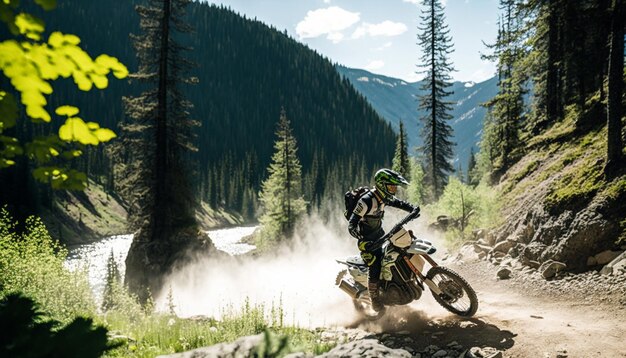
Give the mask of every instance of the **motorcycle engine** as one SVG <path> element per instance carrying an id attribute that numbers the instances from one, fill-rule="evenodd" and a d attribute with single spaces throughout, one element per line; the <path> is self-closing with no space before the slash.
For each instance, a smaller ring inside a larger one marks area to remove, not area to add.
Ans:
<path id="1" fill-rule="evenodd" d="M 409 303 L 416 298 L 413 294 L 407 292 L 401 287 L 394 282 L 389 282 L 385 288 L 382 295 L 382 299 L 385 305 L 404 305 Z"/>

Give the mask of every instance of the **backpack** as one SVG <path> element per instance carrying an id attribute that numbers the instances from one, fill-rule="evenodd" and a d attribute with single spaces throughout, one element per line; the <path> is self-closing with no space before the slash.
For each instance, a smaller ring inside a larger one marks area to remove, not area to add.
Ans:
<path id="1" fill-rule="evenodd" d="M 363 186 L 356 189 L 351 190 L 345 193 L 344 197 L 345 203 L 345 209 L 344 215 L 347 221 L 349 220 L 356 205 L 361 197 L 366 193 L 371 190 L 367 187 L 363 187 Z"/>

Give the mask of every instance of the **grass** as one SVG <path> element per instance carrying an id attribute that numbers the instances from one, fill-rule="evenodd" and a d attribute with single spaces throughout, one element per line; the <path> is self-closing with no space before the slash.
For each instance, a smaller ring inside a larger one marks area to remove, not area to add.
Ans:
<path id="1" fill-rule="evenodd" d="M 222 311 L 220 320 L 208 317 L 200 319 L 183 319 L 171 314 L 154 312 L 151 305 L 143 307 L 118 283 L 112 291 L 114 305 L 108 312 L 101 312 L 89 287 L 86 271 L 71 272 L 63 265 L 68 252 L 52 238 L 41 221 L 31 217 L 27 223 L 27 231 L 23 234 L 16 233 L 13 220 L 4 209 L 0 213 L 0 299 L 13 292 L 20 292 L 33 299 L 50 318 L 67 323 L 80 316 L 92 317 L 96 323 L 107 327 L 112 335 L 120 337 L 114 340 L 122 345 L 106 354 L 112 357 L 153 357 L 157 355 L 184 351 L 219 343 L 233 341 L 240 337 L 268 332 L 265 340 L 271 347 L 260 347 L 266 356 L 282 356 L 290 352 L 304 352 L 320 354 L 329 350 L 336 344 L 323 341 L 320 332 L 312 331 L 285 323 L 285 313 L 281 302 L 270 307 L 262 305 L 253 305 L 248 302 L 241 308 L 225 307 Z M 287 343 L 284 350 L 278 352 L 275 341 Z"/>

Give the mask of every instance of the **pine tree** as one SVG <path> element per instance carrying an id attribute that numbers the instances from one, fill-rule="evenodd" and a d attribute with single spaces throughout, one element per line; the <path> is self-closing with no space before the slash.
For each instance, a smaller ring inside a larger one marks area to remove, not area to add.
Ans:
<path id="1" fill-rule="evenodd" d="M 484 136 L 483 140 L 493 140 L 488 147 L 495 152 L 494 170 L 502 172 L 511 166 L 520 154 L 519 149 L 519 140 L 521 124 L 523 120 L 525 85 L 527 76 L 518 63 L 524 56 L 523 46 L 521 44 L 522 35 L 521 24 L 518 14 L 517 0 L 501 0 L 501 8 L 503 12 L 496 42 L 491 45 L 487 45 L 494 53 L 482 57 L 497 63 L 498 77 L 498 94 L 484 105 L 488 108 L 491 122 L 489 126 L 485 125 L 485 132 L 488 130 L 493 132 Z"/>
<path id="2" fill-rule="evenodd" d="M 423 4 L 425 8 L 422 12 L 420 31 L 418 35 L 419 44 L 423 51 L 420 67 L 425 69 L 421 72 L 426 74 L 421 89 L 424 93 L 419 96 L 419 108 L 427 113 L 421 119 L 423 126 L 421 133 L 424 145 L 421 149 L 425 166 L 426 181 L 432 194 L 432 199 L 438 199 L 441 194 L 446 183 L 448 174 L 454 171 L 450 162 L 453 156 L 453 143 L 449 140 L 452 136 L 452 128 L 447 122 L 451 119 L 452 103 L 444 100 L 453 93 L 447 89 L 452 86 L 450 74 L 453 69 L 448 56 L 452 51 L 452 41 L 446 24 L 442 5 L 439 0 L 424 0 Z"/>
<path id="3" fill-rule="evenodd" d="M 121 287 L 121 276 L 117 264 L 115 260 L 114 252 L 112 250 L 107 261 L 105 281 L 105 287 L 103 293 L 103 299 L 101 307 L 103 311 L 107 311 L 115 307 L 115 300 L 116 290 Z"/>
<path id="4" fill-rule="evenodd" d="M 408 147 L 407 134 L 404 129 L 404 125 L 402 121 L 400 121 L 398 138 L 396 143 L 396 147 L 394 157 L 392 163 L 392 169 L 398 172 L 404 176 L 408 180 L 410 181 L 411 171 L 408 153 Z"/>
<path id="5" fill-rule="evenodd" d="M 274 147 L 275 151 L 272 157 L 272 162 L 268 168 L 269 176 L 262 184 L 262 190 L 260 197 L 264 212 L 259 221 L 263 226 L 264 235 L 269 238 L 277 240 L 288 237 L 292 234 L 297 220 L 306 209 L 306 203 L 302 195 L 302 184 L 301 165 L 297 155 L 297 143 L 290 127 L 290 122 L 287 118 L 285 110 L 282 108 L 276 134 L 277 138 Z"/>
<path id="6" fill-rule="evenodd" d="M 613 0 L 612 5 L 612 19 L 610 48 L 608 82 L 608 98 L 607 109 L 608 131 L 607 160 L 605 168 L 605 174 L 607 178 L 614 178 L 621 168 L 623 163 L 622 127 L 621 123 L 622 113 L 623 77 L 624 59 L 624 17 L 623 0 Z"/>
<path id="7" fill-rule="evenodd" d="M 470 155 L 468 161 L 467 177 L 468 183 L 469 184 L 474 186 L 478 184 L 480 180 L 479 176 L 477 173 L 476 161 L 474 149 L 472 146 L 470 149 Z"/>
<path id="8" fill-rule="evenodd" d="M 199 247 L 204 244 L 195 217 L 196 202 L 191 193 L 188 180 L 188 167 L 185 162 L 189 153 L 195 150 L 192 140 L 194 129 L 198 123 L 189 118 L 190 103 L 183 98 L 183 85 L 195 82 L 185 74 L 191 64 L 182 56 L 186 48 L 176 41 L 180 35 L 191 31 L 183 21 L 185 7 L 190 0 L 149 0 L 147 6 L 137 6 L 142 34 L 133 38 L 139 61 L 139 72 L 131 77 L 142 82 L 149 88 L 137 97 L 125 98 L 126 112 L 133 121 L 123 126 L 123 140 L 122 144 L 127 170 L 122 186 L 130 204 L 129 221 L 133 229 L 138 229 L 126 260 L 126 283 L 131 291 L 138 294 L 143 301 L 147 298 L 147 292 L 157 295 L 161 289 L 163 275 L 192 247 Z"/>

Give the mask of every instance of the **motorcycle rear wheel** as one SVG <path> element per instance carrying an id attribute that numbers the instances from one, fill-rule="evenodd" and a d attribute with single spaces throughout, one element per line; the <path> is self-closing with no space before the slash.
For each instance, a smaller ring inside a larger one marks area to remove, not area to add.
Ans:
<path id="1" fill-rule="evenodd" d="M 471 286 L 459 275 L 455 272 L 445 267 L 438 266 L 430 269 L 427 274 L 427 278 L 433 281 L 443 293 L 439 295 L 431 290 L 431 294 L 440 305 L 449 311 L 463 317 L 470 317 L 474 315 L 478 308 L 478 300 L 475 292 Z"/>

